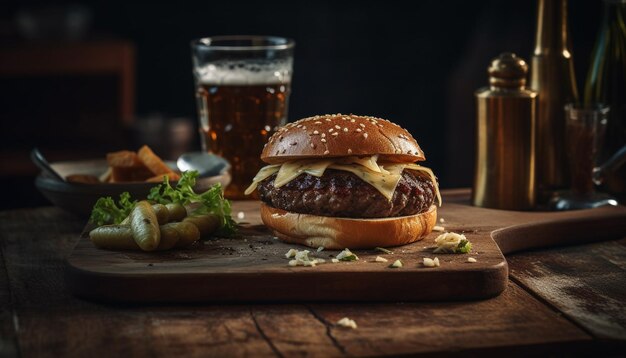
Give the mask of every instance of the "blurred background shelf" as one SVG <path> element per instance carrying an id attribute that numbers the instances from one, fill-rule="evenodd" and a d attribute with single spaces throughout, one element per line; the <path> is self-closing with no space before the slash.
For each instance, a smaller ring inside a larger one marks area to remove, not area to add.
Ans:
<path id="1" fill-rule="evenodd" d="M 426 152 L 427 163 L 437 174 L 443 188 L 471 186 L 473 176 L 475 125 L 474 90 L 486 85 L 485 73 L 488 62 L 501 52 L 511 51 L 528 60 L 532 54 L 536 17 L 536 2 L 506 2 L 495 0 L 471 2 L 457 0 L 383 4 L 377 1 L 341 2 L 326 0 L 311 2 L 269 2 L 245 1 L 163 4 L 144 4 L 112 0 L 107 2 L 80 1 L 73 3 L 9 3 L 0 5 L 0 159 L 0 185 L 13 184 L 20 187 L 0 208 L 47 204 L 33 186 L 35 167 L 22 163 L 35 144 L 51 159 L 77 159 L 104 155 L 108 150 L 131 149 L 150 140 L 155 146 L 173 136 L 166 129 L 174 122 L 187 133 L 191 124 L 192 148 L 199 149 L 189 41 L 199 37 L 224 34 L 260 34 L 290 37 L 296 40 L 293 83 L 289 109 L 289 121 L 316 114 L 344 112 L 388 118 L 408 129 Z M 578 83 L 583 83 L 593 45 L 600 24 L 602 4 L 598 1 L 570 2 L 569 14 Z M 157 154 L 168 157 L 168 151 L 156 148 Z"/>
<path id="2" fill-rule="evenodd" d="M 50 161 L 102 157 L 106 150 L 128 146 L 130 141 L 129 129 L 134 119 L 135 87 L 135 50 L 132 42 L 120 40 L 70 41 L 36 41 L 0 46 L 0 159 L 0 186 L 14 188 L 10 198 L 1 204 L 0 208 L 39 205 L 44 202 L 32 186 L 33 180 L 38 171 L 29 158 L 30 149 L 35 145 L 43 149 Z"/>

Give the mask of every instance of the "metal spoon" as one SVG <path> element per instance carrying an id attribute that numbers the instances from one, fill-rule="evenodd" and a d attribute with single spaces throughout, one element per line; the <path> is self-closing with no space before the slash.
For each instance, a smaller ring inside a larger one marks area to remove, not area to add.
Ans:
<path id="1" fill-rule="evenodd" d="M 228 161 L 223 158 L 216 155 L 204 152 L 191 152 L 183 154 L 178 158 L 176 163 L 179 170 L 182 171 L 194 170 L 198 171 L 200 177 L 207 177 L 216 176 L 221 174 L 231 166 Z"/>
<path id="2" fill-rule="evenodd" d="M 45 158 L 42 154 L 38 149 L 39 148 L 34 148 L 31 152 L 30 158 L 36 166 L 46 174 L 56 179 L 62 181 L 66 180 L 57 172 L 53 169 Z"/>

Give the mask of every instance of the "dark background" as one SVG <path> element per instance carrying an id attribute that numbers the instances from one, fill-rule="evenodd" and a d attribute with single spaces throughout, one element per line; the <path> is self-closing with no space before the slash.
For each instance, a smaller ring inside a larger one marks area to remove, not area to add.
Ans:
<path id="1" fill-rule="evenodd" d="M 166 118 L 183 117 L 195 122 L 195 107 L 189 45 L 190 39 L 219 34 L 264 34 L 290 37 L 296 40 L 295 65 L 289 116 L 290 121 L 310 115 L 339 112 L 372 115 L 389 119 L 407 128 L 416 138 L 427 156 L 426 164 L 435 170 L 443 187 L 470 186 L 472 181 L 475 113 L 473 92 L 487 83 L 486 68 L 492 58 L 505 51 L 515 52 L 529 62 L 534 41 L 536 2 L 532 1 L 432 1 L 398 2 L 363 1 L 356 2 L 320 1 L 244 1 L 154 4 L 136 4 L 118 1 L 80 4 L 90 12 L 92 20 L 88 31 L 81 41 L 115 38 L 132 41 L 136 51 L 136 116 L 141 119 L 157 113 Z M 39 90 L 37 80 L 27 77 L 0 78 L 0 107 L 43 106 L 44 114 L 32 119 L 32 126 L 46 126 L 45 138 L 18 132 L 10 115 L 1 117 L 3 131 L 2 150 L 27 149 L 33 146 L 71 146 L 73 141 L 54 142 L 64 118 L 45 113 L 45 106 L 67 98 L 68 94 L 53 89 Z M 601 1 L 570 1 L 569 19 L 578 83 L 582 87 L 600 19 Z M 11 3 L 0 5 L 2 44 L 6 49 L 25 41 L 15 27 L 17 11 L 69 5 L 68 3 Z M 12 179 L 5 175 L 2 184 L 29 182 L 23 189 L 13 191 L 13 198 L 2 207 L 38 205 L 43 199 L 33 192 L 32 177 L 27 175 Z M 99 153 L 121 148 L 123 141 L 95 141 Z M 111 85 L 105 79 L 101 79 L 101 89 Z"/>

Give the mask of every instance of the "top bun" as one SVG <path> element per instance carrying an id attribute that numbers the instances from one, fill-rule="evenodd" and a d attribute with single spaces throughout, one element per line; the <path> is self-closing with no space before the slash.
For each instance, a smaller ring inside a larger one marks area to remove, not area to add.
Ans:
<path id="1" fill-rule="evenodd" d="M 364 156 L 379 155 L 379 160 L 395 162 L 412 162 L 425 160 L 424 153 L 410 133 L 396 124 L 384 119 L 366 116 L 331 114 L 306 118 L 281 127 L 275 134 L 270 137 L 261 154 L 261 158 L 265 163 L 276 164 L 294 160 L 312 158 L 323 158 L 353 156 Z"/>

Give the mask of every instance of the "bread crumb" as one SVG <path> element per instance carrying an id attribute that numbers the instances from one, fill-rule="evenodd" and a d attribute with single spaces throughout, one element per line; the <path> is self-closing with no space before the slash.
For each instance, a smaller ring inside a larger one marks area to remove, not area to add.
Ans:
<path id="1" fill-rule="evenodd" d="M 439 221 L 440 223 L 444 223 L 445 221 L 445 219 L 444 218 L 440 218 Z"/>
<path id="2" fill-rule="evenodd" d="M 343 317 L 343 318 L 338 321 L 337 321 L 336 325 L 346 328 L 357 329 L 357 325 L 355 321 L 347 317 Z"/>
<path id="3" fill-rule="evenodd" d="M 435 225 L 437 226 L 434 226 L 432 230 L 438 232 L 444 232 L 445 230 L 446 229 L 442 226 Z"/>
<path id="4" fill-rule="evenodd" d="M 471 263 L 476 263 L 477 261 L 475 258 L 471 257 L 470 257 L 466 260 Z"/>
<path id="5" fill-rule="evenodd" d="M 237 215 L 237 218 L 241 220 L 245 218 L 245 213 L 241 211 L 239 211 Z"/>
<path id="6" fill-rule="evenodd" d="M 388 262 L 388 260 L 387 259 L 380 256 L 377 256 L 375 259 L 376 262 Z"/>

